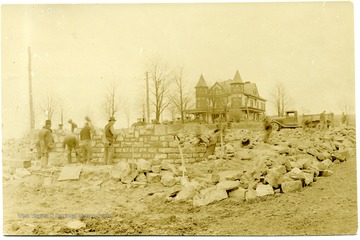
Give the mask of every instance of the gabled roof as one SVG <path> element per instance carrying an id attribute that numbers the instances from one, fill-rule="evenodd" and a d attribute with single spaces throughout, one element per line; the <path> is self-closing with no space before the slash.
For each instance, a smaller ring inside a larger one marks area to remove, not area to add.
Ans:
<path id="1" fill-rule="evenodd" d="M 231 83 L 243 83 L 242 79 L 238 70 L 237 70 L 233 79 L 233 82 Z"/>
<path id="2" fill-rule="evenodd" d="M 196 87 L 208 87 L 202 74 L 201 75 L 197 84 Z"/>
<path id="3" fill-rule="evenodd" d="M 260 97 L 258 92 L 257 87 L 255 83 L 246 82 L 244 86 L 244 92 L 245 94 L 255 96 Z"/>

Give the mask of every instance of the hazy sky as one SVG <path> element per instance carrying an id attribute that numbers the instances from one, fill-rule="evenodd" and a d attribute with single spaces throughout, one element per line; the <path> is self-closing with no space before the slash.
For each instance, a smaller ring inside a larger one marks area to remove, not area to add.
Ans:
<path id="1" fill-rule="evenodd" d="M 100 107 L 104 97 L 106 86 L 113 80 L 119 81 L 124 102 L 132 108 L 131 116 L 132 122 L 142 115 L 135 103 L 144 93 L 146 65 L 153 56 L 160 58 L 171 67 L 184 66 L 185 79 L 191 87 L 195 87 L 201 73 L 209 84 L 232 78 L 238 69 L 243 81 L 256 82 L 261 97 L 270 100 L 270 95 L 277 82 L 282 82 L 291 98 L 291 108 L 297 109 L 302 113 L 318 113 L 323 111 L 340 113 L 345 102 L 355 104 L 354 53 L 354 29 L 353 6 L 350 2 L 304 3 L 239 3 L 217 4 L 159 4 L 65 5 L 2 5 L 1 19 L 2 85 L 2 118 L 3 136 L 19 136 L 29 128 L 28 77 L 28 60 L 27 47 L 31 46 L 32 56 L 32 73 L 35 108 L 38 113 L 39 106 L 48 92 L 64 98 L 68 108 L 65 114 L 65 120 L 71 118 L 80 125 L 85 115 L 90 115 L 97 126 L 102 127 L 106 122 Z M 126 127 L 125 113 L 119 112 L 117 127 Z M 35 127 L 41 127 L 44 116 L 39 114 Z M 269 101 L 267 105 L 267 114 L 275 113 Z M 54 115 L 55 127 L 59 121 L 59 116 Z"/>

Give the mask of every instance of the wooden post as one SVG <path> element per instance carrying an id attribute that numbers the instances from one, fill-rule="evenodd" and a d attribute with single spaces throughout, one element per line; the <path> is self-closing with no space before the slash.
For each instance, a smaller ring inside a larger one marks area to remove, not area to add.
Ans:
<path id="1" fill-rule="evenodd" d="M 29 46 L 28 49 L 28 70 L 29 88 L 29 100 L 30 118 L 30 135 L 33 140 L 33 135 L 35 128 L 35 121 L 34 110 L 33 101 L 32 84 L 32 78 L 31 61 L 31 50 Z"/>

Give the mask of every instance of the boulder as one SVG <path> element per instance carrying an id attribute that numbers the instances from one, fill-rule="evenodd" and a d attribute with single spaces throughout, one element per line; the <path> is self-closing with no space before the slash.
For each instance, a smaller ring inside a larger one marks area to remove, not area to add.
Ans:
<path id="1" fill-rule="evenodd" d="M 268 195 L 272 195 L 274 194 L 273 187 L 270 185 L 258 184 L 256 188 L 256 194 L 259 198 L 260 197 Z"/>
<path id="2" fill-rule="evenodd" d="M 135 179 L 135 181 L 140 182 L 147 182 L 147 178 L 145 174 L 142 172 L 138 173 L 138 174 Z"/>
<path id="3" fill-rule="evenodd" d="M 322 165 L 326 166 L 325 167 L 325 169 L 327 169 L 333 165 L 333 162 L 331 160 L 327 159 L 326 160 L 322 162 Z"/>
<path id="4" fill-rule="evenodd" d="M 148 172 L 152 170 L 151 166 L 151 162 L 144 159 L 141 159 L 137 160 L 137 169 L 140 173 L 144 172 Z"/>
<path id="5" fill-rule="evenodd" d="M 194 197 L 193 201 L 193 205 L 196 206 L 202 206 L 207 205 L 216 201 L 219 201 L 228 198 L 228 194 L 227 194 L 226 190 L 220 188 L 214 187 L 209 187 L 211 188 L 204 189 L 200 191 L 200 195 L 196 197 Z"/>
<path id="6" fill-rule="evenodd" d="M 231 181 L 240 180 L 241 177 L 243 173 L 243 171 L 229 170 L 228 171 L 224 171 L 217 173 L 219 177 L 219 181 L 222 182 L 220 181 L 225 181 L 229 180 Z"/>
<path id="7" fill-rule="evenodd" d="M 256 199 L 257 198 L 257 194 L 256 190 L 252 189 L 248 189 L 246 192 L 245 196 L 245 200 L 247 201 L 251 201 Z"/>
<path id="8" fill-rule="evenodd" d="M 161 180 L 161 175 L 157 173 L 147 173 L 146 175 L 148 184 L 149 183 L 153 183 L 160 182 Z"/>
<path id="9" fill-rule="evenodd" d="M 66 224 L 66 228 L 67 227 L 71 229 L 77 230 L 83 228 L 87 227 L 86 226 L 86 223 L 83 222 L 79 220 L 73 220 L 75 221 L 71 221 Z"/>
<path id="10" fill-rule="evenodd" d="M 285 193 L 296 191 L 301 189 L 302 187 L 302 181 L 300 180 L 296 180 L 294 181 L 287 181 L 282 183 L 281 186 L 282 191 Z"/>
<path id="11" fill-rule="evenodd" d="M 320 175 L 320 176 L 327 177 L 333 175 L 333 172 L 329 170 L 325 170 L 321 172 Z"/>
<path id="12" fill-rule="evenodd" d="M 160 165 L 156 165 L 151 167 L 151 171 L 154 173 L 160 173 L 161 171 L 161 166 Z"/>
<path id="13" fill-rule="evenodd" d="M 189 185 L 185 187 L 176 195 L 175 200 L 175 201 L 180 202 L 185 202 L 190 200 L 195 196 L 196 192 L 195 188 L 193 186 Z"/>
<path id="14" fill-rule="evenodd" d="M 219 188 L 223 189 L 227 191 L 235 189 L 239 187 L 240 186 L 240 182 L 238 181 L 223 181 L 219 182 L 216 186 L 218 188 Z"/>
<path id="15" fill-rule="evenodd" d="M 177 182 L 176 178 L 174 177 L 173 173 L 169 172 L 166 172 L 162 174 L 161 181 L 162 184 L 167 187 L 171 187 L 175 185 Z"/>
<path id="16" fill-rule="evenodd" d="M 283 181 L 283 176 L 286 172 L 286 170 L 285 166 L 281 165 L 281 166 L 276 167 L 268 170 L 268 172 L 266 176 L 265 177 L 265 181 L 271 185 L 271 186 L 275 188 L 279 187 L 279 186 Z"/>
<path id="17" fill-rule="evenodd" d="M 243 188 L 239 187 L 238 189 L 233 190 L 228 193 L 229 197 L 234 198 L 236 198 L 240 200 L 245 200 L 245 197 L 247 190 Z"/>

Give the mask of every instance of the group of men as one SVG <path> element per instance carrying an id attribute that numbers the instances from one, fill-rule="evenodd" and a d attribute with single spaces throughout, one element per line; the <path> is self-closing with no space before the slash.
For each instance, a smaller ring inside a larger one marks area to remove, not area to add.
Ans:
<path id="1" fill-rule="evenodd" d="M 67 146 L 67 163 L 72 165 L 72 153 L 75 152 L 76 160 L 84 164 L 90 164 L 92 159 L 92 140 L 95 130 L 89 118 L 86 116 L 84 127 L 80 130 L 79 137 L 73 133 L 77 126 L 72 120 L 67 121 L 72 125 L 71 133 L 64 134 L 62 144 L 63 152 Z M 49 154 L 55 146 L 52 129 L 51 128 L 51 121 L 46 119 L 45 124 L 39 133 L 38 138 L 37 144 L 36 144 L 38 156 L 38 160 L 42 160 L 41 161 L 42 168 L 48 166 Z M 113 164 L 114 144 L 115 140 L 118 134 L 115 130 L 113 126 L 117 120 L 111 116 L 108 122 L 104 129 L 104 136 L 103 140 L 104 146 L 104 164 Z M 80 149 L 82 149 L 82 156 L 80 156 Z"/>
<path id="2" fill-rule="evenodd" d="M 63 137 L 62 146 L 64 152 L 67 146 L 67 163 L 69 164 L 73 163 L 72 158 L 72 154 L 74 150 L 77 161 L 86 164 L 90 164 L 92 159 L 92 138 L 95 131 L 89 118 L 86 117 L 84 127 L 80 130 L 79 139 L 77 135 L 74 134 L 76 124 L 71 120 L 67 123 L 70 123 L 72 127 L 72 131 Z M 51 121 L 46 119 L 45 125 L 39 132 L 39 139 L 37 143 L 38 157 L 42 164 L 42 168 L 48 166 L 49 153 L 55 146 L 51 128 Z M 114 144 L 117 137 L 120 133 L 113 128 L 116 121 L 115 117 L 110 117 L 108 122 L 104 128 L 103 142 L 104 146 L 104 164 L 109 165 L 113 164 Z M 207 145 L 207 150 L 204 156 L 205 158 L 210 155 L 214 154 L 216 144 L 221 132 L 225 132 L 223 127 L 218 127 L 215 129 L 210 131 L 206 134 L 200 135 L 200 140 Z M 264 117 L 264 129 L 265 131 L 264 142 L 269 144 L 269 139 L 272 129 L 269 117 Z M 82 148 L 82 156 L 80 156 L 80 148 Z"/>

